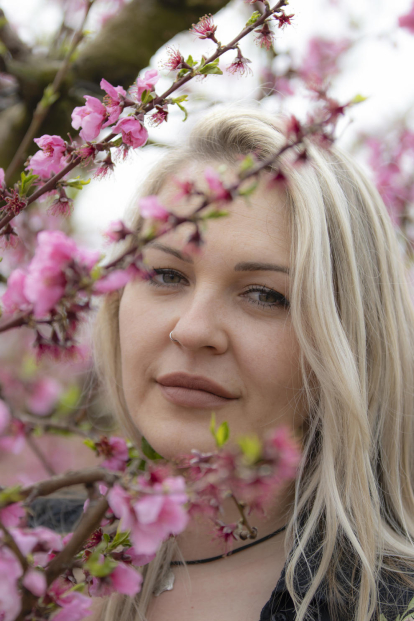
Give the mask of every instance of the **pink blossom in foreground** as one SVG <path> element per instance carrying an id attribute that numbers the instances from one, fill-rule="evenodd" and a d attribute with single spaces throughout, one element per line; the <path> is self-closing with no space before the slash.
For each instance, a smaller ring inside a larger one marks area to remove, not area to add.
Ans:
<path id="1" fill-rule="evenodd" d="M 45 135 L 33 141 L 39 146 L 41 150 L 31 157 L 30 161 L 27 167 L 31 169 L 35 175 L 39 175 L 41 179 L 48 179 L 52 173 L 55 174 L 59 173 L 64 167 L 66 163 L 64 156 L 66 152 L 66 144 L 60 136 L 54 135 Z"/>
<path id="2" fill-rule="evenodd" d="M 275 476 L 278 480 L 283 481 L 295 478 L 298 465 L 300 461 L 301 455 L 298 444 L 292 437 L 290 430 L 286 427 L 280 427 L 273 431 L 270 435 L 264 446 L 265 456 L 277 459 L 276 463 L 277 467 Z"/>
<path id="3" fill-rule="evenodd" d="M 22 519 L 26 516 L 26 512 L 21 503 L 14 503 L 0 510 L 0 519 L 4 526 L 8 527 L 6 528 L 18 527 Z"/>
<path id="4" fill-rule="evenodd" d="M 116 517 L 120 518 L 121 522 L 120 526 L 122 530 L 130 530 L 134 551 L 138 554 L 154 554 L 158 549 L 161 543 L 171 534 L 177 535 L 185 529 L 189 520 L 188 514 L 183 507 L 188 499 L 185 489 L 185 478 L 180 477 L 166 477 L 162 483 L 156 483 L 150 486 L 143 477 L 139 477 L 139 482 L 153 492 L 159 491 L 157 495 L 153 493 L 134 498 L 119 485 L 115 485 L 108 493 L 108 502 Z"/>
<path id="5" fill-rule="evenodd" d="M 60 578 L 51 585 L 46 594 L 51 597 L 53 601 L 62 608 L 52 617 L 53 621 L 80 621 L 92 613 L 91 607 L 92 603 L 90 597 L 84 595 L 78 592 L 70 591 L 73 584 Z"/>
<path id="6" fill-rule="evenodd" d="M 398 18 L 398 23 L 400 27 L 408 29 L 411 34 L 414 34 L 414 2 L 413 2 L 409 12 L 408 13 L 403 15 Z"/>
<path id="7" fill-rule="evenodd" d="M 123 109 L 123 102 L 126 96 L 126 92 L 122 86 L 114 87 L 103 78 L 100 83 L 101 89 L 104 90 L 107 94 L 104 98 L 104 102 L 107 112 L 108 118 L 103 127 L 113 124 L 117 121 Z"/>
<path id="8" fill-rule="evenodd" d="M 217 25 L 215 25 L 213 20 L 211 14 L 202 17 L 197 24 L 193 24 L 190 32 L 196 35 L 201 39 L 205 39 L 209 38 L 215 41 L 215 33 L 217 29 Z"/>
<path id="9" fill-rule="evenodd" d="M 143 579 L 140 573 L 130 566 L 120 562 L 111 574 L 101 579 L 94 577 L 89 586 L 89 594 L 93 597 L 108 597 L 111 593 L 116 592 L 130 596 L 134 596 L 140 592 Z"/>
<path id="10" fill-rule="evenodd" d="M 46 580 L 45 573 L 34 569 L 29 569 L 26 573 L 24 577 L 22 582 L 25 587 L 38 597 L 44 596 L 47 586 Z"/>
<path id="11" fill-rule="evenodd" d="M 116 134 L 121 133 L 123 142 L 131 147 L 136 148 L 143 146 L 147 141 L 148 137 L 148 133 L 144 126 L 141 123 L 141 122 L 133 117 L 125 117 L 118 122 L 112 130 Z"/>
<path id="12" fill-rule="evenodd" d="M 141 554 L 137 554 L 133 548 L 129 548 L 124 554 L 124 558 L 126 557 L 134 566 L 138 567 L 145 566 L 155 558 L 156 553 L 148 555 Z"/>
<path id="13" fill-rule="evenodd" d="M 178 49 L 172 46 L 168 46 L 166 51 L 167 53 L 168 59 L 163 62 L 161 66 L 171 71 L 174 70 L 178 70 L 182 68 L 184 62 L 184 58 Z"/>
<path id="14" fill-rule="evenodd" d="M 23 572 L 19 561 L 9 548 L 5 547 L 0 547 L 0 617 L 1 621 L 15 621 L 21 609 L 21 602 L 19 593 L 17 583 Z"/>
<path id="15" fill-rule="evenodd" d="M 144 197 L 139 200 L 139 208 L 141 216 L 146 219 L 149 218 L 163 222 L 167 221 L 171 214 L 162 206 L 158 199 L 157 195 L 150 195 L 145 197 Z"/>
<path id="16" fill-rule="evenodd" d="M 129 457 L 127 444 L 123 438 L 114 436 L 109 438 L 104 437 L 98 442 L 95 445 L 98 455 L 106 457 L 105 461 L 100 465 L 105 468 L 116 471 L 124 471 Z"/>
<path id="17" fill-rule="evenodd" d="M 81 128 L 80 135 L 82 139 L 88 142 L 97 138 L 104 124 L 107 114 L 105 107 L 100 100 L 95 97 L 86 95 L 84 97 L 86 101 L 86 105 L 81 107 L 76 107 L 72 113 L 72 126 L 77 130 Z"/>
<path id="18" fill-rule="evenodd" d="M 206 167 L 204 171 L 204 177 L 216 201 L 217 200 L 231 200 L 231 196 L 230 192 L 226 189 L 221 179 L 219 174 L 211 167 Z"/>
<path id="19" fill-rule="evenodd" d="M 4 169 L 0 167 L 0 188 L 3 188 L 5 184 L 5 173 Z"/>
<path id="20" fill-rule="evenodd" d="M 167 121 L 168 119 L 168 107 L 166 106 L 162 107 L 160 106 L 156 106 L 156 111 L 150 118 L 150 124 L 153 126 L 158 126 L 162 123 Z"/>
<path id="21" fill-rule="evenodd" d="M 103 294 L 123 288 L 132 280 L 139 276 L 141 272 L 133 265 L 132 265 L 125 269 L 118 269 L 113 271 L 104 277 L 95 282 L 93 292 L 99 294 Z"/>
<path id="22" fill-rule="evenodd" d="M 27 400 L 27 406 L 30 412 L 38 416 L 45 416 L 51 413 L 62 393 L 62 385 L 55 379 L 51 377 L 43 377 L 35 382 L 31 389 L 31 393 Z"/>
<path id="23" fill-rule="evenodd" d="M 131 229 L 129 229 L 121 219 L 116 221 L 112 221 L 109 225 L 107 230 L 102 235 L 112 242 L 117 242 L 122 240 L 132 233 Z"/>
<path id="24" fill-rule="evenodd" d="M 19 454 L 23 449 L 25 445 L 25 424 L 18 420 L 12 420 L 9 430 L 9 434 L 4 436 L 0 437 L 0 452 L 2 451 L 9 452 L 15 454 Z"/>
<path id="25" fill-rule="evenodd" d="M 11 417 L 10 412 L 8 407 L 3 400 L 0 399 L 0 435 L 2 435 L 8 427 L 10 423 L 11 419 Z"/>
<path id="26" fill-rule="evenodd" d="M 151 92 L 154 90 L 155 86 L 159 79 L 159 74 L 157 70 L 153 69 L 146 71 L 143 78 L 139 77 L 137 80 L 137 84 L 135 88 L 136 92 L 137 100 L 141 101 L 142 94 L 146 91 Z"/>
<path id="27" fill-rule="evenodd" d="M 2 295 L 2 302 L 4 309 L 7 314 L 11 314 L 18 310 L 24 311 L 31 309 L 31 303 L 26 296 L 24 291 L 27 274 L 20 268 L 18 268 L 12 272 L 8 279 L 6 292 Z"/>

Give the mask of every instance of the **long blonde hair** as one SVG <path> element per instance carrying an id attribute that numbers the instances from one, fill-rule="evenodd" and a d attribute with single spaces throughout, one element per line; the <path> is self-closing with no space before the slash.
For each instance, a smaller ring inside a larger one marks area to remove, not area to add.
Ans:
<path id="1" fill-rule="evenodd" d="M 286 533 L 291 545 L 286 568 L 286 584 L 295 604 L 298 621 L 304 620 L 310 603 L 318 587 L 327 588 L 337 613 L 353 610 L 354 621 L 368 621 L 378 612 L 378 589 L 384 570 L 399 576 L 414 570 L 413 418 L 414 336 L 414 313 L 396 237 L 382 199 L 357 165 L 337 148 L 327 151 L 308 143 L 309 165 L 289 168 L 289 183 L 286 191 L 292 234 L 291 318 L 301 347 L 304 388 L 309 402 L 309 419 L 304 444 L 303 458 L 296 483 L 295 507 Z M 252 152 L 264 159 L 284 144 L 284 121 L 253 107 L 230 107 L 217 108 L 195 125 L 186 144 L 173 150 L 155 167 L 141 191 L 143 195 L 157 193 L 168 177 L 187 161 L 235 163 L 240 156 Z M 95 325 L 95 351 L 97 368 L 124 431 L 132 440 L 140 437 L 129 416 L 122 391 L 118 327 L 119 293 L 112 293 L 103 301 Z M 105 621 L 131 621 L 144 618 L 155 585 L 167 568 L 174 552 L 174 540 L 165 543 L 154 561 L 144 568 L 144 589 L 135 600 L 115 595 L 106 606 Z M 305 595 L 299 593 L 293 577 L 315 537 L 320 545 L 320 559 Z M 351 558 L 358 578 L 352 589 L 343 568 Z M 130 225 L 137 230 L 140 224 L 137 209 Z"/>

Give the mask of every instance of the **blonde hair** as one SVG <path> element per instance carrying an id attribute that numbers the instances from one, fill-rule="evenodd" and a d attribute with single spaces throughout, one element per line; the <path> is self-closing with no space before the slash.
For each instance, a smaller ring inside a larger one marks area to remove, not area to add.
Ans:
<path id="1" fill-rule="evenodd" d="M 399 578 L 414 570 L 413 420 L 414 334 L 414 313 L 396 237 L 381 197 L 356 164 L 336 147 L 329 151 L 308 143 L 309 165 L 289 167 L 289 154 L 282 160 L 290 172 L 286 194 L 292 233 L 291 318 L 301 347 L 304 387 L 309 403 L 309 422 L 305 437 L 303 458 L 296 483 L 295 507 L 287 531 L 287 539 L 292 543 L 286 567 L 286 584 L 295 604 L 298 621 L 304 620 L 317 588 L 326 588 L 337 615 L 351 610 L 354 621 L 368 621 L 378 612 L 378 588 L 385 570 Z M 206 115 L 193 129 L 186 144 L 169 152 L 148 178 L 141 194 L 156 194 L 171 174 L 187 161 L 235 163 L 239 156 L 254 152 L 261 160 L 284 145 L 284 121 L 254 108 L 221 107 Z M 138 441 L 140 437 L 128 414 L 122 390 L 118 325 L 119 293 L 109 294 L 101 306 L 95 326 L 95 350 L 98 369 L 126 435 Z M 115 595 L 107 606 L 105 621 L 144 619 L 156 580 L 167 570 L 174 551 L 174 539 L 165 543 L 157 556 L 144 570 L 144 588 L 135 600 Z M 319 560 L 304 597 L 298 592 L 294 577 L 300 563 L 306 560 L 310 543 L 318 540 Z M 354 584 L 343 568 L 354 564 Z M 134 213 L 132 226 L 139 229 L 139 213 Z M 406 578 L 412 587 L 414 580 Z"/>

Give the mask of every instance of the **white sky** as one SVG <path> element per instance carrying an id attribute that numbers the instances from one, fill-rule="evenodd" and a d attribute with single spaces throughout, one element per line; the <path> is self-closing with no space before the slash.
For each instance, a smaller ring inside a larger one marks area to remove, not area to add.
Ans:
<path id="1" fill-rule="evenodd" d="M 414 57 L 414 35 L 397 28 L 397 17 L 409 11 L 411 0 L 298 0 L 291 0 L 287 10 L 295 14 L 294 25 L 277 32 L 277 48 L 280 52 L 291 48 L 295 58 L 300 59 L 311 36 L 320 35 L 335 39 L 347 36 L 360 38 L 358 45 L 345 56 L 342 75 L 335 81 L 332 94 L 344 102 L 359 94 L 369 97 L 367 101 L 354 108 L 349 116 L 353 122 L 344 128 L 338 144 L 350 149 L 361 131 L 379 132 L 396 118 L 412 114 L 414 99 L 413 61 Z M 110 179 L 91 182 L 78 196 L 73 222 L 78 231 L 80 240 L 89 245 L 102 248 L 101 233 L 110 221 L 120 218 L 146 173 L 160 155 L 160 150 L 152 146 L 135 151 L 124 163 L 118 165 Z M 251 36 L 240 43 L 244 55 L 252 60 L 253 78 L 234 78 L 230 76 L 210 76 L 202 82 L 194 83 L 189 123 L 183 124 L 181 110 L 171 113 L 167 124 L 149 130 L 152 140 L 173 144 L 177 135 L 181 137 L 197 117 L 197 109 L 202 109 L 202 99 L 207 97 L 209 101 L 250 101 L 253 97 L 258 85 L 258 66 L 266 53 L 255 46 Z M 2 7 L 10 21 L 16 24 L 22 37 L 31 42 L 34 37 L 47 39 L 59 23 L 60 13 L 57 0 L 1 0 Z M 244 25 L 251 8 L 240 0 L 236 0 L 216 16 L 218 38 L 224 43 L 231 39 Z M 182 33 L 173 40 L 183 53 L 208 54 L 213 48 L 211 42 L 194 40 L 190 33 Z M 308 104 L 301 96 L 285 99 L 284 110 L 303 117 Z M 159 68 L 158 64 L 165 54 L 165 48 L 159 51 L 151 61 L 151 67 Z M 171 82 L 167 75 L 157 84 L 157 91 L 161 92 Z M 234 52 L 229 52 L 220 63 L 224 66 L 232 61 Z"/>

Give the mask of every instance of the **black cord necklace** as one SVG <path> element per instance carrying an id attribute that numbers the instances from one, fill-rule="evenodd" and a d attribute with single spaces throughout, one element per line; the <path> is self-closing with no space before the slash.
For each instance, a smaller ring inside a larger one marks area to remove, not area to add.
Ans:
<path id="1" fill-rule="evenodd" d="M 286 529 L 287 525 L 285 525 L 274 532 L 265 536 L 258 540 L 241 547 L 226 554 L 199 560 L 186 561 L 185 563 L 181 561 L 171 561 L 170 565 L 178 566 L 186 564 L 187 565 L 206 563 L 214 561 L 219 559 L 224 558 L 260 543 L 278 534 Z"/>

